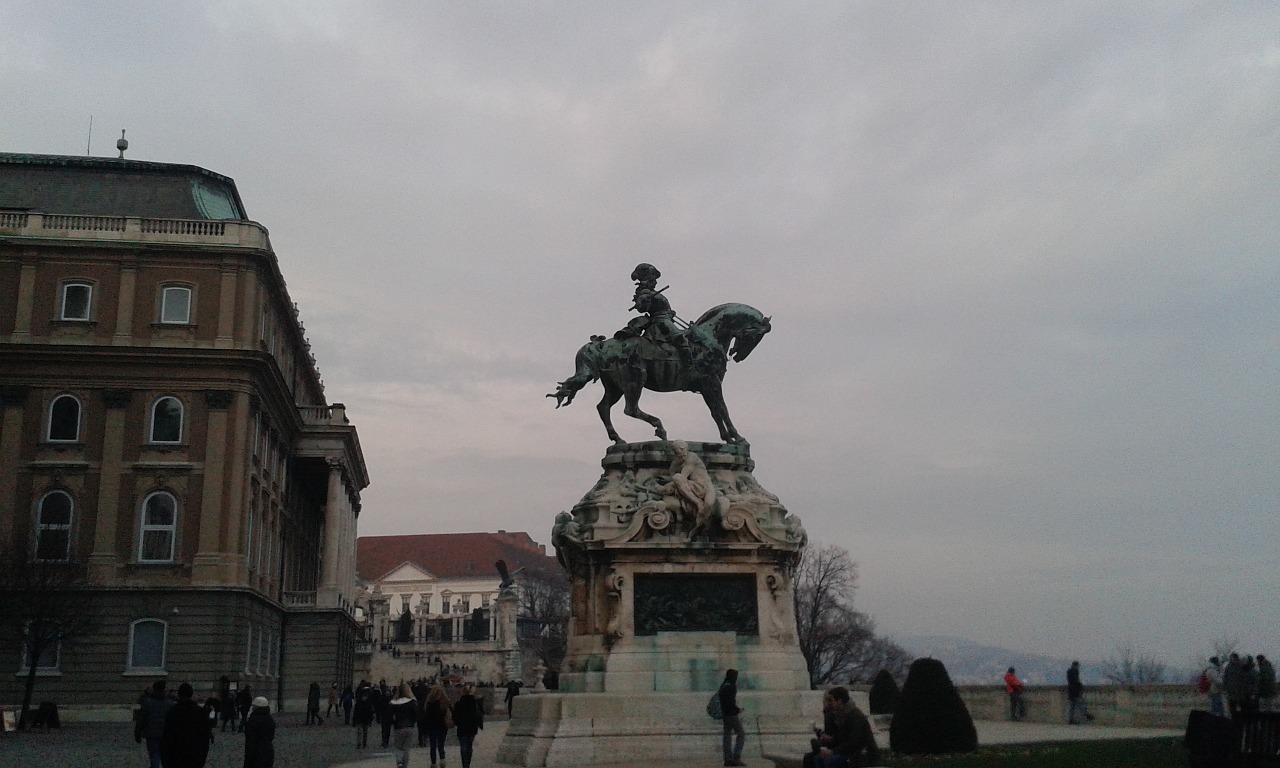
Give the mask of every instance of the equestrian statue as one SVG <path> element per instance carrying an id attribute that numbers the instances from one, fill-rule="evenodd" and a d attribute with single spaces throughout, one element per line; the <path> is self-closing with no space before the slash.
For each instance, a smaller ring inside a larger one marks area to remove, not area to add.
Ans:
<path id="1" fill-rule="evenodd" d="M 701 393 L 724 442 L 744 445 L 748 442 L 734 428 L 723 398 L 722 385 L 729 358 L 741 363 L 771 329 L 770 318 L 748 305 L 732 303 L 716 306 L 687 326 L 676 316 L 662 290 L 655 287 L 661 272 L 644 262 L 636 267 L 630 278 L 637 282 L 632 309 L 641 313 L 611 338 L 595 335 L 577 352 L 575 374 L 559 384 L 555 392 L 546 395 L 555 399 L 558 407 L 570 404 L 578 391 L 598 378 L 606 391 L 596 408 L 610 438 L 617 444 L 625 444 L 612 425 L 611 408 L 624 398 L 624 414 L 651 423 L 658 438 L 667 440 L 667 434 L 660 419 L 639 409 L 638 402 L 644 389 L 662 392 L 683 391 Z"/>

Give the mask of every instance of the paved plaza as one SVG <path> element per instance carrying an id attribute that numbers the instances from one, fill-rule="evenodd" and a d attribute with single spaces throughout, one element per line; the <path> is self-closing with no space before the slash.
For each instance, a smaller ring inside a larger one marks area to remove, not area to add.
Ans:
<path id="1" fill-rule="evenodd" d="M 70 724 L 48 733 L 0 734 L 0 768 L 145 768 L 147 763 L 145 747 L 133 742 L 131 723 Z M 355 750 L 355 730 L 327 719 L 322 727 L 297 724 L 302 715 L 277 715 L 276 768 L 392 768 L 395 764 L 390 752 L 378 748 L 378 731 L 370 729 L 371 749 Z M 979 739 L 982 744 L 1181 736 L 1181 730 L 977 721 Z M 243 734 L 216 733 L 207 768 L 241 768 L 243 760 Z M 476 739 L 473 768 L 491 767 L 508 722 L 501 720 L 489 722 Z M 713 768 L 721 763 L 718 755 L 713 752 L 700 759 L 665 763 L 663 768 Z M 749 737 L 744 762 L 752 768 L 772 768 L 772 764 L 762 758 Z M 409 768 L 427 768 L 430 764 L 427 749 L 414 749 Z M 448 768 L 460 768 L 456 741 L 451 737 L 447 746 Z M 887 744 L 887 733 L 878 733 L 878 741 Z M 610 768 L 632 768 L 620 765 Z"/>

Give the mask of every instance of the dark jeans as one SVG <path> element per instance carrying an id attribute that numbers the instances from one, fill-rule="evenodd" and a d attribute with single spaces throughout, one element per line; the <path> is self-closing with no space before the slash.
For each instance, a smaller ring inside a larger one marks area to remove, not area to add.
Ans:
<path id="1" fill-rule="evenodd" d="M 356 724 L 357 734 L 357 748 L 367 747 L 369 725 L 365 723 Z"/>
<path id="2" fill-rule="evenodd" d="M 437 761 L 437 752 L 441 761 L 445 760 L 445 742 L 448 731 L 433 730 L 429 730 L 428 734 L 430 746 L 430 760 L 432 765 L 436 765 Z"/>
<path id="3" fill-rule="evenodd" d="M 725 762 L 735 762 L 740 761 L 745 741 L 745 732 L 741 722 L 740 715 L 725 713 L 723 717 L 723 750 Z"/>
<path id="4" fill-rule="evenodd" d="M 161 738 L 153 738 L 149 737 L 145 739 L 148 755 L 150 768 L 162 768 L 161 755 Z"/>
<path id="5" fill-rule="evenodd" d="M 460 732 L 457 737 L 459 742 L 462 768 L 470 768 L 473 752 L 473 743 L 475 738 L 475 734 L 467 735 L 462 735 Z"/>
<path id="6" fill-rule="evenodd" d="M 381 745 L 384 749 L 389 747 L 392 728 L 392 717 L 389 711 L 382 717 L 381 728 Z"/>
<path id="7" fill-rule="evenodd" d="M 1011 719 L 1015 721 L 1021 720 L 1025 717 L 1026 713 L 1025 703 L 1021 692 L 1009 693 L 1010 705 Z"/>

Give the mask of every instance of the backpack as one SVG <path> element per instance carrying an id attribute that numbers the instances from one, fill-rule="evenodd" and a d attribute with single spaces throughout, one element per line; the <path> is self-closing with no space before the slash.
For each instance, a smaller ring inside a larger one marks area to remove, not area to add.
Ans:
<path id="1" fill-rule="evenodd" d="M 709 700 L 706 706 L 706 713 L 714 720 L 723 720 L 723 714 L 719 694 L 717 690 Z"/>
<path id="2" fill-rule="evenodd" d="M 1211 688 L 1211 682 L 1206 669 L 1200 676 L 1197 682 L 1197 689 L 1199 693 L 1204 694 L 1208 693 Z"/>

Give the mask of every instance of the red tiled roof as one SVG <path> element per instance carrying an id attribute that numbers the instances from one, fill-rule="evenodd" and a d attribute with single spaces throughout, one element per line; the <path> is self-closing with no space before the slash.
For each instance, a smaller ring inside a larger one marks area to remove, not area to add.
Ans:
<path id="1" fill-rule="evenodd" d="M 433 575 L 443 578 L 498 578 L 494 563 L 501 558 L 512 572 L 521 567 L 558 573 L 561 567 L 554 557 L 546 555 L 544 546 L 537 544 L 526 532 L 499 532 L 492 533 L 428 534 L 358 537 L 357 542 L 357 574 L 363 581 L 370 582 L 380 579 L 404 563 L 411 562 Z"/>

